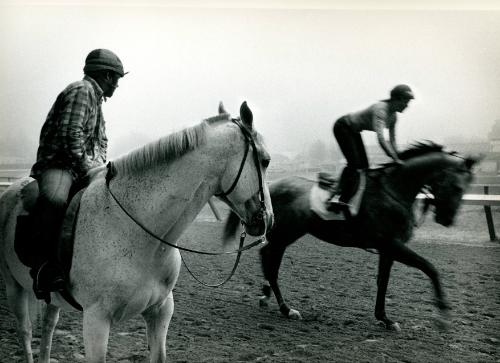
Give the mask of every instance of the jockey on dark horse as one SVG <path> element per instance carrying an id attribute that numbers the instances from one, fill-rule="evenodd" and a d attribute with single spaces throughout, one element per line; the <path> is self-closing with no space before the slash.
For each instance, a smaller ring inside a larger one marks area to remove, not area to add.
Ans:
<path id="1" fill-rule="evenodd" d="M 410 100 L 414 98 L 413 92 L 408 85 L 396 85 L 391 91 L 389 99 L 378 102 L 363 110 L 349 114 L 338 119 L 334 124 L 333 133 L 347 162 L 347 166 L 343 169 L 335 197 L 330 200 L 329 209 L 333 210 L 339 207 L 348 205 L 358 188 L 360 176 L 370 166 L 360 132 L 366 130 L 376 132 L 379 143 L 386 154 L 398 164 L 402 165 L 404 163 L 399 159 L 396 145 L 395 130 L 397 119 L 396 113 L 401 113 L 407 108 Z M 384 132 L 385 127 L 389 130 L 389 141 L 385 139 Z"/>
<path id="2" fill-rule="evenodd" d="M 34 280 L 33 288 L 38 299 L 46 299 L 50 291 L 61 291 L 64 287 L 64 277 L 57 264 L 56 251 L 59 232 L 72 185 L 83 178 L 91 168 L 105 164 L 106 158 L 107 140 L 101 106 L 102 100 L 112 96 L 118 85 L 118 80 L 125 75 L 121 61 L 114 53 L 106 49 L 96 49 L 89 53 L 85 62 L 83 79 L 70 84 L 60 93 L 50 111 L 42 128 L 36 162 L 31 169 L 31 176 L 38 181 L 39 195 L 34 211 L 34 224 L 30 255 L 30 274 Z"/>

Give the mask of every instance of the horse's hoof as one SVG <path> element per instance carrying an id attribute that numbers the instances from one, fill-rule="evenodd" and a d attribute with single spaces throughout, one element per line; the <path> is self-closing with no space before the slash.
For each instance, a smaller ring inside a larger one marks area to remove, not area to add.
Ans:
<path id="1" fill-rule="evenodd" d="M 400 323 L 395 322 L 394 323 L 386 325 L 386 329 L 389 330 L 397 332 L 401 332 L 402 329 L 401 328 L 399 324 Z"/>
<path id="2" fill-rule="evenodd" d="M 451 327 L 451 322 L 448 318 L 444 317 L 436 316 L 438 317 L 434 317 L 434 323 L 439 330 L 444 331 L 448 331 Z"/>
<path id="3" fill-rule="evenodd" d="M 259 301 L 259 305 L 261 308 L 265 308 L 269 306 L 269 300 L 270 298 L 266 296 L 261 296 L 263 297 L 260 297 Z"/>
<path id="4" fill-rule="evenodd" d="M 301 314 L 296 310 L 291 308 L 288 314 L 288 318 L 295 320 L 302 320 Z"/>

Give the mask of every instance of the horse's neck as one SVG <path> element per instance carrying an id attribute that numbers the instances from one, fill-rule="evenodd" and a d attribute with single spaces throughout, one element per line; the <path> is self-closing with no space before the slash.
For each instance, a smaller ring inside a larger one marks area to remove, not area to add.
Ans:
<path id="1" fill-rule="evenodd" d="M 452 165 L 453 161 L 448 154 L 441 152 L 434 152 L 428 154 L 410 159 L 405 162 L 404 166 L 393 170 L 389 179 L 393 190 L 395 190 L 400 197 L 410 203 L 415 199 L 416 195 L 420 192 L 421 188 L 431 180 L 433 176 L 445 168 Z"/>
<path id="2" fill-rule="evenodd" d="M 202 157 L 201 151 L 197 150 L 185 155 L 176 160 L 155 167 L 136 174 L 124 177 L 111 184 L 112 189 L 123 202 L 124 206 L 142 222 L 147 221 L 147 225 L 157 234 L 172 241 L 177 239 L 186 225 L 192 221 L 207 202 L 215 189 L 217 181 L 210 169 L 212 166 Z"/>

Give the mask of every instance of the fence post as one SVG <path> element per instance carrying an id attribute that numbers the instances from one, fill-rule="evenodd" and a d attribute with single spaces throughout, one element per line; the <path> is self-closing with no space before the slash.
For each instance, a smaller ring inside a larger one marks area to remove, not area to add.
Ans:
<path id="1" fill-rule="evenodd" d="M 496 241 L 497 239 L 493 222 L 493 220 L 491 212 L 491 208 L 489 205 L 485 205 L 484 208 L 489 233 L 490 237 L 490 241 Z M 488 186 L 484 186 L 484 194 L 489 194 L 489 188 Z"/>

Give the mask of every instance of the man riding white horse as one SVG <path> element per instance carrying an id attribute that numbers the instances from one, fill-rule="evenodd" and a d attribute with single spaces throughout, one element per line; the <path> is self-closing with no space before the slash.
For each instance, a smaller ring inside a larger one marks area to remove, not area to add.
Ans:
<path id="1" fill-rule="evenodd" d="M 369 165 L 368 159 L 360 132 L 367 130 L 376 132 L 378 141 L 384 152 L 398 164 L 404 164 L 399 158 L 396 144 L 395 129 L 397 121 L 397 113 L 402 113 L 407 107 L 414 95 L 409 86 L 403 84 L 395 86 L 391 91 L 389 99 L 380 101 L 362 110 L 343 116 L 336 121 L 333 128 L 334 135 L 347 162 L 347 164 L 342 173 L 336 195 L 330 202 L 329 209 L 347 205 L 356 192 L 360 181 L 360 174 L 365 172 Z M 384 128 L 389 129 L 389 140 L 387 141 L 384 135 Z"/>
<path id="2" fill-rule="evenodd" d="M 84 78 L 67 86 L 58 96 L 50 111 L 42 128 L 36 162 L 31 169 L 31 176 L 38 181 L 39 195 L 34 212 L 34 233 L 30 246 L 30 274 L 34 280 L 33 287 L 37 298 L 47 300 L 51 291 L 61 291 L 65 284 L 62 272 L 57 265 L 56 251 L 59 232 L 71 187 L 85 176 L 90 169 L 106 163 L 107 139 L 105 132 L 105 124 L 101 108 L 102 100 L 112 96 L 118 85 L 119 79 L 125 75 L 122 63 L 114 53 L 106 49 L 95 49 L 86 56 L 84 70 Z"/>

